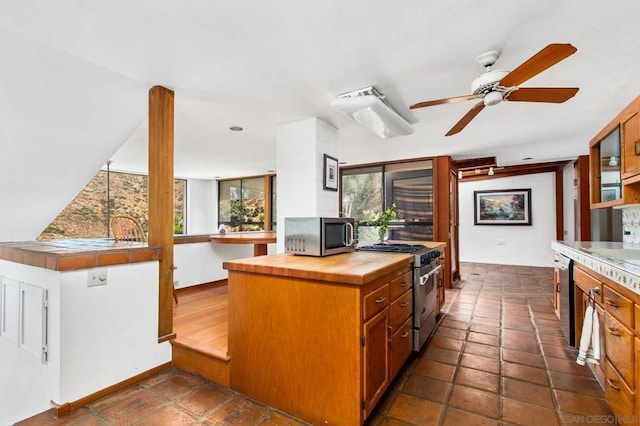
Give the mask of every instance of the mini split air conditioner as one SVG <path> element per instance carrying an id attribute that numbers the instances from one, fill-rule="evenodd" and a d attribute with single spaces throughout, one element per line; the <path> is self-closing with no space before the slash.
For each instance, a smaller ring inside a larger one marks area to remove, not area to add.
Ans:
<path id="1" fill-rule="evenodd" d="M 391 105 L 386 101 L 384 96 L 372 86 L 346 93 L 340 95 L 331 103 L 332 107 L 340 111 L 381 138 L 388 138 L 396 136 L 412 134 L 414 131 L 410 124 L 391 107 Z"/>

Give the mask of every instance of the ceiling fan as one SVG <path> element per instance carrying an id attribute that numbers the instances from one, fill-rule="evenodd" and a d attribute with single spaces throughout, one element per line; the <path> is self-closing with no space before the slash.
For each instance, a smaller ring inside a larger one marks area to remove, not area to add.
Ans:
<path id="1" fill-rule="evenodd" d="M 476 99 L 482 100 L 474 105 L 449 131 L 446 136 L 454 135 L 464 129 L 467 124 L 483 110 L 485 106 L 492 106 L 504 101 L 562 103 L 571 98 L 578 92 L 579 88 L 520 88 L 519 85 L 573 54 L 578 50 L 570 44 L 550 44 L 534 55 L 511 72 L 504 70 L 491 70 L 500 55 L 501 51 L 493 50 L 480 55 L 476 58 L 477 62 L 486 69 L 485 73 L 475 79 L 471 84 L 472 94 L 430 101 L 421 102 L 410 106 L 410 109 L 414 109 L 460 101 Z"/>

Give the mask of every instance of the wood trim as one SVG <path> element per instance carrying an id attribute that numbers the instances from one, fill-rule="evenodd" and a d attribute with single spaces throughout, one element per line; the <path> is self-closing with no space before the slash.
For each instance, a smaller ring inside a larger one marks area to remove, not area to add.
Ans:
<path id="1" fill-rule="evenodd" d="M 159 264 L 159 302 L 158 333 L 159 339 L 164 339 L 173 334 L 173 252 L 174 238 L 173 229 L 174 189 L 174 92 L 161 86 L 153 86 L 149 92 L 149 138 L 148 143 L 149 159 L 149 220 L 148 239 L 150 245 L 160 246 L 163 251 Z"/>
<path id="2" fill-rule="evenodd" d="M 555 176 L 555 208 L 556 230 L 556 240 L 564 241 L 564 225 L 564 214 L 563 197 L 564 193 L 563 188 L 563 169 L 561 169 L 556 171 Z"/>
<path id="3" fill-rule="evenodd" d="M 176 293 L 179 295 L 184 295 L 192 292 L 204 290 L 208 288 L 214 288 L 223 286 L 228 284 L 228 279 L 222 279 L 220 280 L 198 284 L 186 287 L 176 289 Z"/>
<path id="4" fill-rule="evenodd" d="M 264 205 L 264 230 L 269 231 L 273 228 L 271 227 L 272 217 L 272 189 L 273 175 L 266 175 L 264 178 L 264 192 L 265 196 Z"/>
<path id="5" fill-rule="evenodd" d="M 52 401 L 54 405 L 51 410 L 56 418 L 61 418 L 76 410 L 97 400 L 122 389 L 132 384 L 136 383 L 154 375 L 171 367 L 171 361 L 153 368 L 130 378 L 115 384 L 96 392 L 79 399 L 75 401 L 63 404 L 57 404 Z"/>
<path id="6" fill-rule="evenodd" d="M 499 167 L 494 167 L 494 176 L 488 176 L 488 170 L 481 170 L 481 173 L 477 174 L 463 171 L 463 177 L 460 181 L 464 182 L 509 177 L 541 173 L 554 172 L 566 166 L 571 161 L 558 161 L 556 162 L 540 163 L 516 165 Z"/>
<path id="7" fill-rule="evenodd" d="M 578 198 L 577 209 L 578 231 L 579 235 L 575 236 L 577 241 L 591 241 L 591 216 L 590 203 L 589 168 L 590 160 L 588 155 L 582 155 L 577 158 L 575 165 L 577 169 L 577 194 Z"/>
<path id="8" fill-rule="evenodd" d="M 450 197 L 449 182 L 452 166 L 451 156 L 440 156 L 433 159 L 434 193 L 435 195 L 433 205 L 433 217 L 434 241 L 444 242 L 448 245 L 444 248 L 445 256 L 445 265 L 444 284 L 445 288 L 452 288 L 452 278 L 451 274 L 452 268 L 450 225 L 451 217 L 449 197 Z"/>

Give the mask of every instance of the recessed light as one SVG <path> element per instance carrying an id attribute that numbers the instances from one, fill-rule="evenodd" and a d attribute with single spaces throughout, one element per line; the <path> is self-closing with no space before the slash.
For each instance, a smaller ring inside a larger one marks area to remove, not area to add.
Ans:
<path id="1" fill-rule="evenodd" d="M 221 177 L 219 176 L 214 176 L 214 179 L 218 179 Z"/>
<path id="2" fill-rule="evenodd" d="M 521 160 L 525 161 L 531 160 L 534 158 L 530 157 L 526 157 Z"/>
<path id="3" fill-rule="evenodd" d="M 342 165 L 346 164 L 348 163 L 344 161 L 340 161 L 339 164 Z"/>
<path id="4" fill-rule="evenodd" d="M 275 173 L 275 170 L 268 170 L 267 173 Z"/>
<path id="5" fill-rule="evenodd" d="M 231 126 L 229 129 L 232 131 L 243 131 L 243 127 L 239 126 Z"/>

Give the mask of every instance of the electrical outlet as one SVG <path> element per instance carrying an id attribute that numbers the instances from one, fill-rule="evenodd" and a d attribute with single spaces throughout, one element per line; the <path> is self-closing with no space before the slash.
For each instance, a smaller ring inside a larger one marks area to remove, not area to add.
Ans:
<path id="1" fill-rule="evenodd" d="M 105 285 L 107 284 L 107 269 L 103 268 L 98 269 L 93 269 L 88 271 L 88 277 L 87 286 L 89 287 Z"/>
<path id="2" fill-rule="evenodd" d="M 179 288 L 179 280 L 175 280 L 177 281 L 174 281 L 174 288 Z"/>

